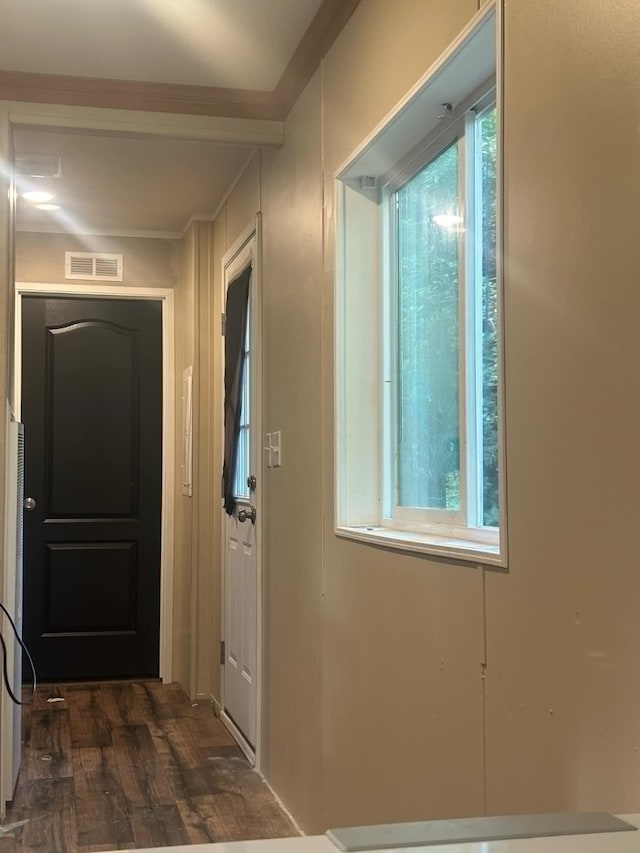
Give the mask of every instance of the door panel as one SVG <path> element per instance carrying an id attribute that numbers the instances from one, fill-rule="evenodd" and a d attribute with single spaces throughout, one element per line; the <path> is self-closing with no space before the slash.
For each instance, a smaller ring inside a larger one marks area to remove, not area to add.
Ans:
<path id="1" fill-rule="evenodd" d="M 141 369 L 135 330 L 109 324 L 93 322 L 77 324 L 64 328 L 47 330 L 47 351 L 49 406 L 48 441 L 51 447 L 45 474 L 48 486 L 47 516 L 51 518 L 134 517 L 137 513 L 139 426 L 139 408 L 137 404 L 137 380 Z M 93 437 L 91 441 L 84 440 L 87 433 Z"/>
<path id="2" fill-rule="evenodd" d="M 255 525 L 251 521 L 239 522 L 237 516 L 227 517 L 227 539 L 226 614 L 225 709 L 251 746 L 255 746 L 256 726 L 255 678 L 256 668 L 256 596 L 257 592 L 256 573 Z"/>
<path id="3" fill-rule="evenodd" d="M 89 543 L 47 544 L 45 579 L 48 605 L 44 623 L 45 635 L 54 635 L 58 633 L 96 631 L 135 631 L 137 598 L 136 593 L 136 547 L 134 542 L 113 542 L 109 543 Z M 91 572 L 86 571 L 87 564 L 91 566 Z"/>
<path id="4" fill-rule="evenodd" d="M 160 301 L 23 296 L 23 392 L 22 417 L 25 424 L 25 494 L 35 499 L 35 510 L 25 513 L 25 633 L 41 679 L 141 676 L 158 674 L 160 565 L 162 356 Z"/>

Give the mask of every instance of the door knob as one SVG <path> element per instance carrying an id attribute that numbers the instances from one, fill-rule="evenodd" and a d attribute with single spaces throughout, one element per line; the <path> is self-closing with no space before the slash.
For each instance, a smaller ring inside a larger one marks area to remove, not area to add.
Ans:
<path id="1" fill-rule="evenodd" d="M 27 511 L 33 511 L 36 507 L 36 503 L 35 499 L 31 497 L 27 497 L 23 503 L 24 509 Z"/>
<path id="2" fill-rule="evenodd" d="M 238 521 L 242 523 L 249 519 L 254 524 L 256 520 L 256 511 L 255 507 L 251 506 L 250 507 L 241 509 L 238 511 L 237 516 Z"/>

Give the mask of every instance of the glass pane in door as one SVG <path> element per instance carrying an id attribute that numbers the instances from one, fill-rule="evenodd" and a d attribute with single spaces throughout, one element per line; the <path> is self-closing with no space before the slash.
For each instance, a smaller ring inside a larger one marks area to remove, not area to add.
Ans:
<path id="1" fill-rule="evenodd" d="M 250 332 L 251 304 L 249 301 L 247 329 L 245 339 L 245 357 L 241 398 L 241 409 L 240 428 L 237 451 L 234 487 L 234 494 L 237 499 L 249 500 L 250 492 L 247 482 L 250 472 L 250 410 L 251 376 L 252 367 L 251 362 L 250 341 L 251 337 Z"/>

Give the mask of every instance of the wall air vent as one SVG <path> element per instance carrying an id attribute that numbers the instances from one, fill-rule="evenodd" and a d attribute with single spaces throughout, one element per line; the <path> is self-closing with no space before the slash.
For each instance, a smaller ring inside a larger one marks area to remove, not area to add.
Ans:
<path id="1" fill-rule="evenodd" d="M 85 253 L 79 252 L 65 252 L 65 279 L 77 279 L 93 281 L 123 281 L 123 255 L 118 254 Z"/>
<path id="2" fill-rule="evenodd" d="M 15 158 L 15 169 L 18 175 L 29 177 L 44 178 L 59 178 L 62 172 L 61 163 L 61 159 L 58 155 L 40 154 L 17 154 Z"/>

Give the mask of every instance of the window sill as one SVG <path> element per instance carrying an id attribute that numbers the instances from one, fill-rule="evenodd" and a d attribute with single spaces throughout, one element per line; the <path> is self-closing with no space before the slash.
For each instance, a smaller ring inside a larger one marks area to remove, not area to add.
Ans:
<path id="1" fill-rule="evenodd" d="M 488 544 L 462 539 L 375 526 L 360 526 L 356 527 L 338 526 L 334 529 L 337 536 L 388 548 L 397 549 L 484 565 L 493 565 L 506 568 L 506 556 L 500 553 L 499 545 Z"/>

